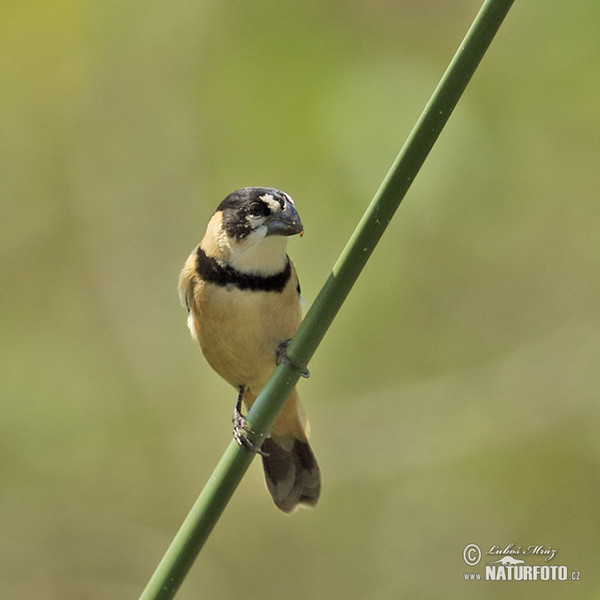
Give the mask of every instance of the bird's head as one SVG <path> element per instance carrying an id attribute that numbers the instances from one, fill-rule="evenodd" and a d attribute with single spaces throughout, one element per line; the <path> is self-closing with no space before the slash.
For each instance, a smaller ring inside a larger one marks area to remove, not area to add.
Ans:
<path id="1" fill-rule="evenodd" d="M 274 188 L 254 187 L 248 187 L 235 191 L 224 199 L 216 210 L 223 212 L 222 226 L 227 235 L 238 242 L 248 238 L 259 239 L 274 235 L 285 236 L 301 234 L 303 230 L 301 221 L 292 199 L 288 194 Z"/>
<path id="2" fill-rule="evenodd" d="M 204 250 L 225 261 L 241 271 L 266 273 L 275 272 L 287 261 L 285 252 L 288 236 L 303 233 L 303 225 L 291 197 L 286 193 L 273 188 L 261 187 L 246 187 L 231 193 L 220 203 L 210 222 L 202 245 Z"/>

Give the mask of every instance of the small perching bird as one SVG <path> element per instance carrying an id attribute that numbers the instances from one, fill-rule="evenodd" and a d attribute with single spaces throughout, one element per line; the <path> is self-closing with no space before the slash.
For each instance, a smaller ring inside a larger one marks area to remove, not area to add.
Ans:
<path id="1" fill-rule="evenodd" d="M 295 333 L 301 321 L 300 289 L 295 269 L 286 252 L 288 235 L 303 234 L 303 226 L 292 199 L 288 194 L 273 188 L 249 187 L 235 191 L 222 201 L 210 220 L 200 245 L 190 254 L 180 275 L 179 290 L 181 300 L 188 308 L 188 326 L 210 366 L 239 392 L 233 419 L 235 440 L 251 451 L 258 451 L 262 457 L 267 487 L 276 505 L 285 512 L 291 512 L 299 505 L 315 506 L 320 495 L 320 471 L 308 442 L 308 425 L 296 389 L 291 393 L 260 450 L 246 437 L 247 424 L 240 411 L 242 401 L 249 410 L 278 362 L 285 359 L 285 345 Z"/>

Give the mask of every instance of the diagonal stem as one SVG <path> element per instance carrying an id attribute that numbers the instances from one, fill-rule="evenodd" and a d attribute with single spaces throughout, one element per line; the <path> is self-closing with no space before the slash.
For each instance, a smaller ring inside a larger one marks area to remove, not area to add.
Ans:
<path id="1" fill-rule="evenodd" d="M 248 414 L 248 421 L 259 438 L 269 431 L 276 417 L 332 322 L 437 139 L 510 8 L 515 0 L 486 0 L 415 126 L 302 323 L 287 349 L 287 356 L 293 367 L 283 362 L 277 367 Z M 255 455 L 238 446 L 233 439 L 174 539 L 139 600 L 167 600 L 174 596 Z"/>

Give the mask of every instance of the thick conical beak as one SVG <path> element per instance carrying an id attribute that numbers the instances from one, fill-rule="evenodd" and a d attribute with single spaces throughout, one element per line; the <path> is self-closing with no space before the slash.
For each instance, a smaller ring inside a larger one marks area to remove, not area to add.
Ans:
<path id="1" fill-rule="evenodd" d="M 303 226 L 299 215 L 294 205 L 290 202 L 286 201 L 283 209 L 270 217 L 266 220 L 267 232 L 267 236 L 273 235 L 288 236 L 298 234 L 302 235 L 303 231 Z"/>

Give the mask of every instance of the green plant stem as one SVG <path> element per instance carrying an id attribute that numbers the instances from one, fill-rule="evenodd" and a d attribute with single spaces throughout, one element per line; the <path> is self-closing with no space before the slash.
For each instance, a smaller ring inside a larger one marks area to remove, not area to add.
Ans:
<path id="1" fill-rule="evenodd" d="M 277 367 L 248 414 L 248 421 L 256 435 L 255 442 L 269 431 L 276 417 L 332 322 L 434 144 L 510 8 L 514 0 L 486 0 L 426 107 L 341 255 L 328 278 L 287 349 L 287 356 L 296 368 L 282 363 Z M 232 441 L 180 529 L 139 600 L 166 600 L 174 596 L 252 460 L 254 456 Z"/>

